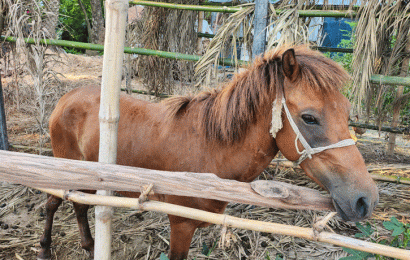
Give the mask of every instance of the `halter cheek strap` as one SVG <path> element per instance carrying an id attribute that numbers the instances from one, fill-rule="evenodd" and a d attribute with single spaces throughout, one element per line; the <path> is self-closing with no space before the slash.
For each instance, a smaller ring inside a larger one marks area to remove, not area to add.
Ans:
<path id="1" fill-rule="evenodd" d="M 297 161 L 293 161 L 295 165 L 299 165 L 301 163 L 307 158 L 311 159 L 313 154 L 319 153 L 323 151 L 328 149 L 344 147 L 352 145 L 356 145 L 353 139 L 346 139 L 330 145 L 322 147 L 312 148 L 308 143 L 301 133 L 299 129 L 293 119 L 286 104 L 286 102 L 285 98 L 282 98 L 282 102 L 286 115 L 291 126 L 293 130 L 296 134 L 295 144 L 296 150 L 301 156 L 300 157 Z M 305 149 L 302 151 L 299 150 L 298 145 L 298 140 L 299 140 Z"/>

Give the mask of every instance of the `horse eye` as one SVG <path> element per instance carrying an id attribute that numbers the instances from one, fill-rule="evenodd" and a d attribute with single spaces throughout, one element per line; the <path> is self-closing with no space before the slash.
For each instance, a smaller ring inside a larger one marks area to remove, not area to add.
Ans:
<path id="1" fill-rule="evenodd" d="M 305 123 L 311 125 L 316 124 L 318 125 L 319 123 L 315 117 L 311 115 L 307 114 L 303 115 L 302 114 L 302 118 Z"/>

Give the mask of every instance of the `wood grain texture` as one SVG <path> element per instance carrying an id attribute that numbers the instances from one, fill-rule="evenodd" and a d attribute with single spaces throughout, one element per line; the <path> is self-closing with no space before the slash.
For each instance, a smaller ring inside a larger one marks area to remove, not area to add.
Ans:
<path id="1" fill-rule="evenodd" d="M 232 180 L 219 179 L 216 175 L 208 173 L 168 172 L 116 165 L 48 157 L 5 151 L 0 151 L 0 180 L 26 185 L 32 187 L 72 190 L 104 190 L 141 192 L 146 185 L 154 184 L 153 192 L 157 194 L 170 194 L 184 196 L 197 197 L 277 208 L 296 209 L 329 210 L 334 210 L 332 202 L 330 198 L 322 195 L 315 190 L 288 184 L 286 186 L 280 182 L 268 181 L 283 188 L 279 190 L 288 189 L 289 194 L 299 194 L 297 201 L 292 195 L 290 200 L 285 197 L 269 198 L 263 197 L 252 190 L 251 184 Z"/>

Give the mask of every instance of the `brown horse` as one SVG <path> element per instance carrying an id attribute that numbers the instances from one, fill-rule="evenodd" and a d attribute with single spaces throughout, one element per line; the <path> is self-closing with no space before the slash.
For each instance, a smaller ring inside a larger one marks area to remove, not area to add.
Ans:
<path id="1" fill-rule="evenodd" d="M 264 170 L 279 151 L 288 159 L 294 161 L 303 156 L 307 158 L 299 163 L 307 175 L 330 192 L 337 211 L 344 220 L 359 220 L 369 217 L 378 201 L 378 190 L 366 168 L 362 157 L 355 145 L 351 145 L 348 127 L 349 102 L 339 91 L 350 77 L 338 64 L 305 46 L 296 46 L 290 49 L 278 48 L 260 57 L 244 72 L 238 75 L 221 90 L 203 92 L 193 97 L 174 97 L 162 103 L 155 104 L 135 99 L 126 95 L 121 95 L 118 140 L 118 164 L 159 170 L 213 173 L 222 178 L 251 182 Z M 72 91 L 61 98 L 50 119 L 50 131 L 54 156 L 79 160 L 97 161 L 99 145 L 99 113 L 100 91 L 99 87 L 83 87 Z M 193 234 L 198 227 L 206 227 L 208 223 L 169 215 L 171 230 L 169 258 L 173 260 L 186 259 Z M 223 212 L 228 203 L 214 200 L 165 195 L 155 198 L 162 201 L 218 213 Z M 51 231 L 54 214 L 61 202 L 60 198 L 49 196 L 46 206 L 46 224 L 38 258 L 45 259 L 50 257 Z M 75 210 L 80 228 L 82 247 L 93 254 L 94 245 L 87 219 L 88 206 L 74 203 Z M 137 197 L 139 193 L 129 192 L 118 192 L 124 196 Z M 302 144 L 302 137 L 307 144 Z"/>

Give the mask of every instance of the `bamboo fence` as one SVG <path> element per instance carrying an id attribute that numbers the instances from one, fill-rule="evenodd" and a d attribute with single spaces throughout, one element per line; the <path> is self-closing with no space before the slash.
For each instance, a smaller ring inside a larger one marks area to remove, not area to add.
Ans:
<path id="1" fill-rule="evenodd" d="M 178 60 L 197 61 L 202 57 L 199 55 L 193 55 L 178 53 L 162 51 L 140 48 L 135 48 L 125 47 L 123 53 L 144 55 L 148 55 Z M 104 46 L 99 44 L 83 43 L 71 41 L 59 40 L 55 40 L 45 39 L 37 40 L 30 38 L 23 38 L 24 41 L 29 44 L 42 44 L 84 49 L 91 50 L 104 51 Z M 379 75 L 371 75 L 370 81 L 375 84 L 396 85 L 402 85 L 410 88 L 410 77 L 389 76 Z M 219 65 L 233 66 L 235 62 L 230 59 L 219 59 Z M 10 42 L 15 42 L 19 39 L 10 36 L 9 37 L 1 36 L 2 40 Z M 239 65 L 243 66 L 249 63 L 245 61 L 238 60 Z"/>
<path id="2" fill-rule="evenodd" d="M 316 191 L 306 188 L 278 182 L 269 189 L 274 192 L 270 198 L 263 197 L 252 190 L 251 186 L 255 186 L 255 182 L 251 184 L 217 178 L 214 174 L 209 174 L 166 172 L 102 163 L 81 161 L 4 151 L 0 151 L 0 180 L 23 184 L 63 198 L 75 202 L 100 206 L 119 207 L 130 207 L 136 209 L 154 211 L 185 217 L 233 228 L 242 228 L 256 231 L 293 236 L 315 241 L 334 244 L 359 250 L 401 259 L 410 259 L 410 251 L 367 242 L 323 231 L 326 222 L 320 221 L 314 224 L 313 228 L 303 228 L 279 224 L 243 219 L 221 214 L 217 214 L 156 201 L 145 201 L 142 197 L 149 198 L 158 194 L 171 194 L 183 196 L 198 196 L 239 203 L 244 203 L 271 207 L 326 210 L 333 210 L 330 199 L 321 195 Z M 124 190 L 141 192 L 143 196 L 137 199 L 86 194 L 67 190 L 82 189 L 90 190 L 101 189 Z M 51 187 L 65 190 L 54 190 L 45 187 Z M 264 181 L 262 186 L 267 185 Z M 299 193 L 299 197 L 294 196 Z"/>

